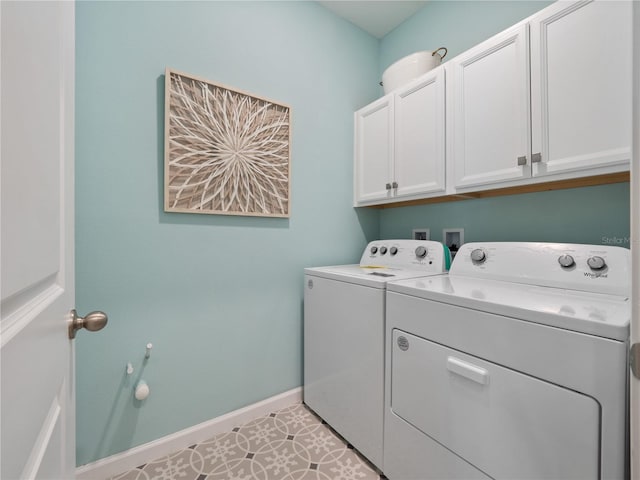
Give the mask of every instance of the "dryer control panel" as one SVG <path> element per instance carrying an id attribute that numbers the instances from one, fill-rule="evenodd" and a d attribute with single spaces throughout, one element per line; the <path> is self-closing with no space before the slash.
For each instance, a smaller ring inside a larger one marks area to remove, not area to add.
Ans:
<path id="1" fill-rule="evenodd" d="M 423 270 L 427 273 L 438 273 L 447 271 L 450 265 L 450 253 L 448 247 L 439 242 L 424 240 L 412 240 L 401 239 L 397 240 L 382 240 L 370 242 L 365 249 L 360 261 L 360 267 L 375 267 L 413 269 Z"/>
<path id="2" fill-rule="evenodd" d="M 630 291 L 631 267 L 631 258 L 629 249 L 613 246 L 557 243 L 512 242 L 478 242 L 464 244 L 459 250 L 451 267 L 450 275 L 455 276 L 459 275 L 519 283 L 623 296 L 628 296 Z"/>

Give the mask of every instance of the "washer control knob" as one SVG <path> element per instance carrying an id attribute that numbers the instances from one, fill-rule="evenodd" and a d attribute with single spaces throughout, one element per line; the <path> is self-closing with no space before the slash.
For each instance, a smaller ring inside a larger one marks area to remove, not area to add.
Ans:
<path id="1" fill-rule="evenodd" d="M 378 250 L 378 247 L 374 246 L 372 246 L 370 250 L 371 254 L 376 254 Z"/>
<path id="2" fill-rule="evenodd" d="M 604 259 L 602 257 L 598 256 L 594 256 L 589 258 L 588 257 L 587 263 L 589 267 L 593 270 L 600 270 L 606 267 L 606 263 Z"/>
<path id="3" fill-rule="evenodd" d="M 416 257 L 421 258 L 425 258 L 427 254 L 427 248 L 423 246 L 420 246 L 415 249 L 415 253 Z"/>
<path id="4" fill-rule="evenodd" d="M 575 265 L 575 261 L 573 257 L 571 255 L 565 254 L 566 255 L 561 255 L 558 259 L 559 264 L 564 268 L 568 268 L 573 266 Z"/>
<path id="5" fill-rule="evenodd" d="M 475 249 L 471 252 L 470 257 L 471 255 L 471 260 L 475 263 L 483 263 L 486 259 L 486 253 L 481 249 Z"/>
<path id="6" fill-rule="evenodd" d="M 397 246 L 396 248 L 395 246 L 390 248 L 390 254 L 392 255 L 396 255 L 398 251 Z"/>
<path id="7" fill-rule="evenodd" d="M 382 255 L 386 254 L 387 250 L 387 247 L 383 246 L 381 247 L 380 248 L 380 254 Z"/>

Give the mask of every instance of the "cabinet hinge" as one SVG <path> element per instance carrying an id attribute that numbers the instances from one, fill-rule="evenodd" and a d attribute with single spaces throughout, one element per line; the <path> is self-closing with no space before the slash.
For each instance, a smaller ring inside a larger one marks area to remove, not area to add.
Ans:
<path id="1" fill-rule="evenodd" d="M 637 379 L 640 379 L 640 343 L 634 343 L 630 349 L 630 367 L 633 374 Z"/>

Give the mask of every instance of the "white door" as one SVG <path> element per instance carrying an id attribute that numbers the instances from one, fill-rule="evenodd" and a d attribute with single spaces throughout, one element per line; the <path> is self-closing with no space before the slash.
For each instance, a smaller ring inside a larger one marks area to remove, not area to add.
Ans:
<path id="1" fill-rule="evenodd" d="M 452 111 L 452 146 L 455 187 L 460 188 L 492 184 L 529 177 L 531 173 L 530 161 L 530 102 L 528 25 L 521 24 L 497 35 L 453 59 L 447 65 L 447 89 L 451 91 Z"/>
<path id="2" fill-rule="evenodd" d="M 0 333 L 1 423 L 0 478 L 5 479 L 69 479 L 74 477 L 75 464 L 74 361 L 72 341 L 68 337 L 69 312 L 74 307 L 74 189 L 74 2 L 4 2 L 0 4 L 1 36 L 1 307 Z"/>
<path id="3" fill-rule="evenodd" d="M 409 86 L 394 94 L 395 135 L 394 176 L 397 197 L 445 191 L 445 69 L 441 67 Z"/>
<path id="4" fill-rule="evenodd" d="M 374 102 L 355 113 L 355 162 L 354 181 L 355 201 L 356 205 L 363 203 L 390 198 L 392 194 L 391 183 L 393 175 L 392 165 L 393 157 L 393 109 L 392 96 L 388 95 Z"/>
<path id="5" fill-rule="evenodd" d="M 533 167 L 533 176 L 613 165 L 627 165 L 630 155 L 629 120 L 631 116 L 631 18 L 631 1 L 596 1 L 575 3 L 559 2 L 531 20 L 532 151 L 537 161 Z"/>

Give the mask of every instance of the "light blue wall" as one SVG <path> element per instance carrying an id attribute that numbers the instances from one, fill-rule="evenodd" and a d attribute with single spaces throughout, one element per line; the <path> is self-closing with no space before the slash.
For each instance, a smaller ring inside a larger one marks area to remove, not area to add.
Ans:
<path id="1" fill-rule="evenodd" d="M 430 228 L 431 240 L 442 241 L 442 230 L 446 228 L 464 228 L 464 242 L 481 241 L 528 241 L 607 244 L 629 248 L 629 219 L 630 212 L 629 183 L 617 184 L 480 199 L 458 201 L 454 202 L 383 210 L 380 217 L 380 238 L 410 238 L 413 228 L 421 227 Z"/>
<path id="2" fill-rule="evenodd" d="M 81 2 L 77 3 L 76 191 L 77 306 L 80 313 L 102 308 L 110 316 L 108 327 L 98 334 L 80 333 L 76 344 L 77 374 L 77 463 L 83 464 L 149 441 L 301 385 L 302 351 L 302 270 L 305 266 L 356 262 L 367 240 L 378 237 L 378 211 L 352 209 L 353 112 L 377 97 L 378 49 L 378 41 L 313 2 Z M 292 218 L 278 219 L 163 213 L 163 179 L 164 71 L 167 66 L 288 104 L 292 112 Z M 142 404 L 133 399 L 132 385 L 139 376 L 148 382 L 152 395 Z M 154 343 L 152 357 L 143 365 L 146 342 Z M 136 372 L 130 377 L 125 377 L 126 362 L 132 362 Z"/>
<path id="3" fill-rule="evenodd" d="M 442 228 L 465 228 L 465 241 L 550 241 L 600 244 L 609 241 L 620 246 L 629 247 L 629 183 L 613 185 L 446 203 L 384 210 L 380 217 L 380 238 L 410 238 L 412 229 L 418 227 L 430 227 L 431 239 L 442 241 Z M 380 46 L 380 72 L 402 57 L 419 50 L 433 50 L 441 46 L 447 47 L 449 51 L 446 61 L 495 34 L 542 9 L 552 2 L 540 1 L 430 1 L 426 6 L 382 39 Z"/>

